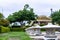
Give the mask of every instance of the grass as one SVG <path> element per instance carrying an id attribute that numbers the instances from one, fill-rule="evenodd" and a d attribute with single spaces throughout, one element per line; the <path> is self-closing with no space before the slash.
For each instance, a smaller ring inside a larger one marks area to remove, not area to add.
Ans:
<path id="1" fill-rule="evenodd" d="M 4 35 L 0 34 L 0 40 L 7 40 L 11 37 L 19 37 L 20 39 L 21 40 L 31 40 L 28 35 L 24 32 L 10 32 Z"/>

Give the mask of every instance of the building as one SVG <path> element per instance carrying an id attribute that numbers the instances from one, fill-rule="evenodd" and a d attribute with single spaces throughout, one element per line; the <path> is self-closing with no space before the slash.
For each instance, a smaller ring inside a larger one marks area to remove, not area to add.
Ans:
<path id="1" fill-rule="evenodd" d="M 51 18 L 43 15 L 39 16 L 38 15 L 37 22 L 40 24 L 49 24 L 47 23 L 51 22 Z"/>
<path id="2" fill-rule="evenodd" d="M 31 21 L 31 22 L 30 26 L 31 25 L 36 23 L 40 25 L 41 24 L 45 24 L 46 25 L 52 21 L 52 19 L 51 18 L 44 15 L 40 15 L 42 16 L 39 16 L 35 19 L 37 20 Z"/>

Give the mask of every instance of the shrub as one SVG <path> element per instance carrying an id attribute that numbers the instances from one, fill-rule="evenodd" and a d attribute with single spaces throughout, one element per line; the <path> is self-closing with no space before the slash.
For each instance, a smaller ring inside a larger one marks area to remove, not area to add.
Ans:
<path id="1" fill-rule="evenodd" d="M 25 28 L 10 28 L 11 31 L 25 31 Z"/>
<path id="2" fill-rule="evenodd" d="M 41 31 L 47 31 L 45 29 L 41 29 Z"/>
<path id="3" fill-rule="evenodd" d="M 25 28 L 32 27 L 28 25 L 26 26 L 25 27 Z"/>
<path id="4" fill-rule="evenodd" d="M 1 19 L 0 21 L 0 25 L 5 26 L 9 26 L 9 22 L 10 23 L 7 19 Z"/>
<path id="5" fill-rule="evenodd" d="M 22 26 L 12 26 L 12 28 L 20 28 Z"/>
<path id="6" fill-rule="evenodd" d="M 46 24 L 43 23 L 41 24 L 40 25 L 40 26 L 44 26 Z"/>
<path id="7" fill-rule="evenodd" d="M 1 33 L 9 32 L 10 30 L 10 28 L 8 27 L 1 26 Z"/>

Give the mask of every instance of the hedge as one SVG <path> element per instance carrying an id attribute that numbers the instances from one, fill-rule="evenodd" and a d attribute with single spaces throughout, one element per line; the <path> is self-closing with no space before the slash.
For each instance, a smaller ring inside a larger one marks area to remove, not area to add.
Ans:
<path id="1" fill-rule="evenodd" d="M 40 24 L 40 26 L 44 26 L 46 24 L 41 23 L 43 24 Z"/>
<path id="2" fill-rule="evenodd" d="M 3 33 L 10 32 L 10 28 L 8 27 L 1 26 L 0 29 L 1 27 L 0 32 Z"/>
<path id="3" fill-rule="evenodd" d="M 10 28 L 10 31 L 25 31 L 25 28 Z"/>

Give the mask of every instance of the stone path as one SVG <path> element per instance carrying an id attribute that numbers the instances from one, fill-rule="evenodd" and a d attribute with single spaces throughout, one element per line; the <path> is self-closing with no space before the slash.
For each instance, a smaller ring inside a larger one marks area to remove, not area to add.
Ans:
<path id="1" fill-rule="evenodd" d="M 4 33 L 0 34 L 0 36 L 5 36 L 9 34 L 7 33 Z"/>
<path id="2" fill-rule="evenodd" d="M 20 37 L 18 36 L 12 36 L 7 39 L 9 40 L 20 40 Z"/>

